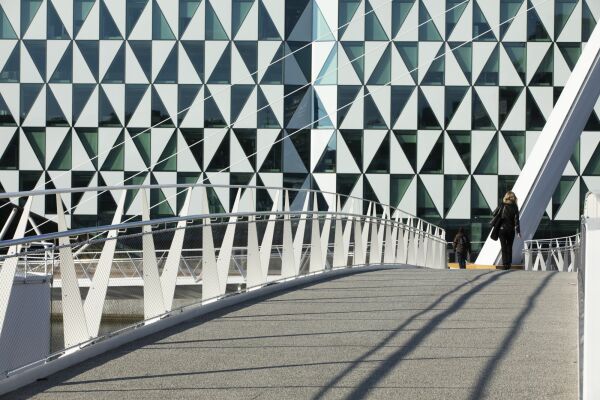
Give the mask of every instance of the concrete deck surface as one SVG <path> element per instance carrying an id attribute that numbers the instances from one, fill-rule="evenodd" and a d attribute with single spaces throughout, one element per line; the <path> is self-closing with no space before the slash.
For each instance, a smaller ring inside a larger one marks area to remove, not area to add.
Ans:
<path id="1" fill-rule="evenodd" d="M 578 325 L 576 274 L 567 273 L 506 271 L 395 269 L 350 275 L 283 293 L 166 331 L 137 343 L 123 347 L 11 394 L 6 398 L 65 399 L 322 399 L 577 399 L 577 377 Z"/>

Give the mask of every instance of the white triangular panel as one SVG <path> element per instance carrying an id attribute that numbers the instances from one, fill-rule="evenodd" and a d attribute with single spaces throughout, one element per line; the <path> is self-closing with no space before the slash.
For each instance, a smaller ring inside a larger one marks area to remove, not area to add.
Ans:
<path id="1" fill-rule="evenodd" d="M 176 42 L 169 40 L 156 40 L 152 42 L 152 81 L 156 80 L 159 73 L 160 73 L 165 62 L 169 56 Z M 207 64 L 209 59 L 212 59 L 212 57 L 207 57 Z M 207 46 L 207 52 L 208 50 L 208 44 Z M 225 41 L 225 46 L 227 43 Z M 217 59 L 215 63 L 219 60 Z"/>
<path id="2" fill-rule="evenodd" d="M 500 133 L 499 137 L 498 160 L 498 174 L 503 175 L 518 175 L 522 172 L 520 168 L 504 137 Z"/>
<path id="3" fill-rule="evenodd" d="M 100 0 L 97 0 L 93 5 L 78 33 L 77 34 L 76 39 L 81 40 L 99 40 L 99 14 Z"/>
<path id="4" fill-rule="evenodd" d="M 476 182 L 491 210 L 493 210 L 497 207 L 498 203 L 498 175 L 473 175 Z"/>
<path id="5" fill-rule="evenodd" d="M 443 170 L 445 174 L 456 175 L 467 175 L 470 173 L 465 166 L 463 161 L 460 155 L 456 149 L 451 139 L 446 132 L 444 135 L 444 168 Z"/>
<path id="6" fill-rule="evenodd" d="M 148 1 L 130 34 L 127 40 L 152 40 L 152 13 L 153 1 Z"/>
<path id="7" fill-rule="evenodd" d="M 471 130 L 472 114 L 472 88 L 469 88 L 466 93 L 462 101 L 448 125 L 447 130 Z"/>
<path id="8" fill-rule="evenodd" d="M 438 130 L 424 130 L 418 131 L 417 146 L 417 171 L 420 171 L 430 154 L 433 148 L 437 142 L 442 132 Z"/>
<path id="9" fill-rule="evenodd" d="M 93 91 L 84 107 L 75 124 L 76 127 L 85 127 L 96 126 L 98 122 L 98 105 L 99 89 L 97 85 Z"/>
<path id="10" fill-rule="evenodd" d="M 474 172 L 490 144 L 496 135 L 496 131 L 473 131 L 472 135 L 471 146 L 471 172 Z"/>
<path id="11" fill-rule="evenodd" d="M 361 170 L 353 156 L 344 139 L 338 131 L 337 136 L 336 165 L 336 173 L 354 173 L 356 174 L 361 172 Z"/>
<path id="12" fill-rule="evenodd" d="M 363 170 L 367 169 L 371 163 L 381 144 L 388 134 L 388 131 L 384 130 L 364 130 L 364 137 L 369 139 L 363 141 Z"/>
<path id="13" fill-rule="evenodd" d="M 448 211 L 445 217 L 447 219 L 456 219 L 467 220 L 471 218 L 471 177 L 468 177 L 457 197 L 451 205 L 444 205 L 452 207 Z"/>
<path id="14" fill-rule="evenodd" d="M 496 128 L 498 127 L 499 123 L 499 87 L 491 86 L 479 86 L 475 88 L 481 101 L 493 123 Z"/>
<path id="15" fill-rule="evenodd" d="M 524 89 L 519 96 L 510 113 L 506 118 L 501 129 L 508 131 L 521 131 L 525 130 L 526 126 L 526 90 Z"/>
<path id="16" fill-rule="evenodd" d="M 127 125 L 130 127 L 148 128 L 152 126 L 151 119 L 152 114 L 151 111 L 151 94 L 150 85 L 148 87 L 135 111 L 133 113 Z"/>
<path id="17" fill-rule="evenodd" d="M 419 175 L 437 210 L 442 217 L 444 213 L 444 175 L 424 174 L 423 175 Z"/>
<path id="18" fill-rule="evenodd" d="M 415 89 L 408 100 L 402 112 L 394 125 L 393 129 L 401 129 L 405 130 L 408 129 L 412 130 L 417 129 L 418 123 L 418 91 L 419 90 Z"/>
<path id="19" fill-rule="evenodd" d="M 205 1 L 201 1 L 198 7 L 186 29 L 181 38 L 181 40 L 205 40 L 205 11 L 206 3 Z"/>
<path id="20" fill-rule="evenodd" d="M 390 138 L 390 174 L 401 174 L 410 175 L 415 173 L 404 151 L 393 133 Z"/>
<path id="21" fill-rule="evenodd" d="M 126 79 L 128 84 L 148 84 L 149 81 L 132 49 L 131 48 L 129 43 L 127 43 L 126 48 L 125 57 Z"/>

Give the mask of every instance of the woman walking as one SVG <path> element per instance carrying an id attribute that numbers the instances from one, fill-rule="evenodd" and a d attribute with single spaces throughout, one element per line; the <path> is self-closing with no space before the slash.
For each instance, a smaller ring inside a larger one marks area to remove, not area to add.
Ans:
<path id="1" fill-rule="evenodd" d="M 520 239 L 520 231 L 519 210 L 516 196 L 512 191 L 508 191 L 504 196 L 501 205 L 493 212 L 493 227 L 492 238 L 496 233 L 501 245 L 502 261 L 504 269 L 510 269 L 512 264 L 512 254 L 515 232 Z"/>
<path id="2" fill-rule="evenodd" d="M 470 251 L 470 243 L 469 239 L 466 235 L 463 227 L 460 227 L 453 241 L 453 247 L 455 251 L 455 257 L 460 269 L 466 269 L 466 262 L 467 256 Z"/>

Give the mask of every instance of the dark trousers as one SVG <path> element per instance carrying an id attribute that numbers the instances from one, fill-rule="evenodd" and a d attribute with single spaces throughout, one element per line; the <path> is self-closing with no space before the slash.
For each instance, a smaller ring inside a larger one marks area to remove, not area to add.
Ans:
<path id="1" fill-rule="evenodd" d="M 513 244 L 515 236 L 515 230 L 509 228 L 501 227 L 499 233 L 499 239 L 501 246 L 502 258 L 503 266 L 506 268 L 510 268 L 512 261 L 512 254 Z"/>
<path id="2" fill-rule="evenodd" d="M 456 252 L 455 255 L 456 261 L 458 264 L 460 269 L 466 269 L 466 254 L 461 254 L 463 253 Z"/>

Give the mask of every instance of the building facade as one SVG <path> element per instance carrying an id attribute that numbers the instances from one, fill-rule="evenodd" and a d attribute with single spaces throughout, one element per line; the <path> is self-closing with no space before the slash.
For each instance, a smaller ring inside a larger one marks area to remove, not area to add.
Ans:
<path id="1" fill-rule="evenodd" d="M 600 15 L 599 0 L 83 0 L 0 0 L 0 190 L 12 191 L 47 188 L 152 183 L 215 183 L 316 188 L 381 201 L 452 229 L 468 225 L 475 242 L 486 236 L 488 216 L 504 191 L 510 189 L 525 162 Z M 583 197 L 588 189 L 600 189 L 600 103 L 595 109 L 548 208 L 539 232 L 540 236 L 569 233 L 577 228 Z M 71 195 L 66 200 L 74 225 L 86 223 L 115 209 L 112 193 L 90 199 Z M 152 193 L 162 215 L 176 213 L 182 199 L 174 190 Z M 38 215 L 53 215 L 55 206 L 50 199 L 33 206 Z M 232 200 L 228 191 L 220 191 L 212 197 L 228 210 Z M 259 199 L 265 207 L 270 199 Z"/>

